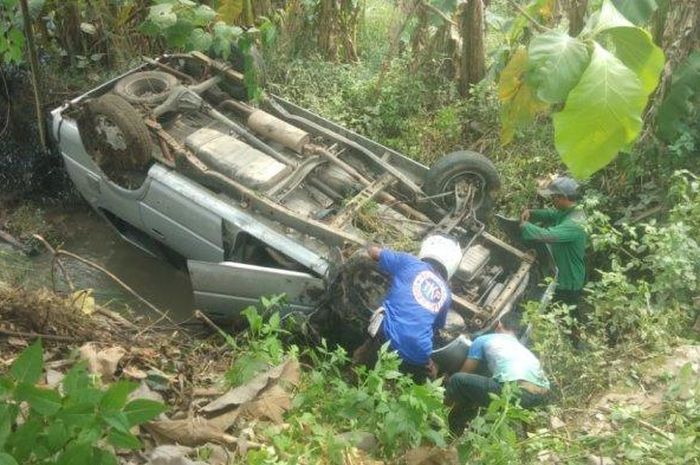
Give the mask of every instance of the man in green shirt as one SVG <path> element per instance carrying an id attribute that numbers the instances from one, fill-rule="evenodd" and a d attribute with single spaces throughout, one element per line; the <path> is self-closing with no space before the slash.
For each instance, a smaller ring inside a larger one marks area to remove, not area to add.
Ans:
<path id="1" fill-rule="evenodd" d="M 522 211 L 520 227 L 523 239 L 545 243 L 549 245 L 558 270 L 558 279 L 554 297 L 555 301 L 561 302 L 569 305 L 577 306 L 586 280 L 585 251 L 587 240 L 584 224 L 586 219 L 584 212 L 577 207 L 578 189 L 578 183 L 570 177 L 560 176 L 551 181 L 546 188 L 539 191 L 541 195 L 550 200 L 554 207 L 549 209 L 528 210 Z M 581 313 L 577 310 L 574 317 L 581 322 Z"/>

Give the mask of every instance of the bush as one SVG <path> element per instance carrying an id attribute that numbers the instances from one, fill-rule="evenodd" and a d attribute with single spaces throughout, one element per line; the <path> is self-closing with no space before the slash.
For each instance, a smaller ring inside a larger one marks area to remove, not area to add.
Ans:
<path id="1" fill-rule="evenodd" d="M 150 400 L 138 399 L 128 402 L 128 395 L 139 386 L 128 381 L 118 381 L 104 390 L 99 389 L 88 373 L 84 364 L 77 364 L 68 372 L 62 382 L 62 390 L 35 386 L 43 374 L 43 352 L 41 342 L 37 341 L 22 352 L 10 368 L 9 373 L 0 378 L 0 461 L 3 465 L 62 464 L 87 464 L 114 465 L 119 464 L 113 449 L 140 449 L 141 441 L 130 432 L 131 428 L 150 420 L 167 409 L 163 404 Z M 28 406 L 28 412 L 19 407 L 24 401 Z"/>

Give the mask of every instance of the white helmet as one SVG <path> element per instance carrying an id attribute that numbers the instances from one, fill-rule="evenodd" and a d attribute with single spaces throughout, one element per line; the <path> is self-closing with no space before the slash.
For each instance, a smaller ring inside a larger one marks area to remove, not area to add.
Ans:
<path id="1" fill-rule="evenodd" d="M 449 236 L 441 234 L 434 234 L 425 238 L 422 243 L 418 257 L 421 259 L 432 259 L 443 265 L 447 273 L 447 279 L 450 279 L 457 269 L 462 257 L 462 253 L 461 248 L 457 240 Z"/>

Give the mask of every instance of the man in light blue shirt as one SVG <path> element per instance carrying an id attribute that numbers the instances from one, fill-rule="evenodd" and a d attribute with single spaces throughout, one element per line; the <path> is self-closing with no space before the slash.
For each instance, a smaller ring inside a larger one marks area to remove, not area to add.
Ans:
<path id="1" fill-rule="evenodd" d="M 518 341 L 516 336 L 519 326 L 519 315 L 514 311 L 502 317 L 496 327 L 495 333 L 481 336 L 475 339 L 470 348 L 465 362 L 461 370 L 450 378 L 446 388 L 446 401 L 454 407 L 450 417 L 450 426 L 453 432 L 460 433 L 463 429 L 465 423 L 476 415 L 480 407 L 486 407 L 490 402 L 490 393 L 499 394 L 504 383 L 514 383 L 518 385 L 521 406 L 528 408 L 546 403 L 550 385 L 544 374 L 539 361 L 533 353 Z M 476 374 L 485 368 L 489 369 L 490 377 Z"/>

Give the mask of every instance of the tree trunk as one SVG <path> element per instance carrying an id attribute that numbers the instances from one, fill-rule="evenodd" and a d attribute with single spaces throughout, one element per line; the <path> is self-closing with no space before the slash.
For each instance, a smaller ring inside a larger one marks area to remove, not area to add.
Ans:
<path id="1" fill-rule="evenodd" d="M 335 7 L 335 0 L 321 0 L 319 4 L 318 23 L 318 44 L 319 48 L 326 58 L 333 60 L 337 58 L 337 49 L 335 48 L 334 33 L 335 17 L 337 14 Z"/>
<path id="2" fill-rule="evenodd" d="M 588 0 L 569 0 L 569 6 L 568 4 L 567 14 L 569 22 L 569 36 L 576 37 L 581 32 L 584 26 L 588 3 Z"/>
<path id="3" fill-rule="evenodd" d="M 462 38 L 462 44 L 460 64 L 459 83 L 459 91 L 462 96 L 468 95 L 470 86 L 477 83 L 482 80 L 485 75 L 485 55 L 483 39 L 484 33 L 484 7 L 483 0 L 469 0 L 459 6 L 459 21 Z"/>
<path id="4" fill-rule="evenodd" d="M 687 59 L 691 52 L 700 48 L 700 6 L 696 0 L 679 0 L 668 3 L 668 11 L 664 12 L 665 16 L 663 28 L 659 27 L 659 32 L 662 28 L 664 33 L 660 34 L 661 45 L 667 60 L 658 86 L 644 118 L 646 130 L 642 137 L 646 137 L 654 122 L 659 108 L 666 96 L 672 82 L 673 71 Z"/>

